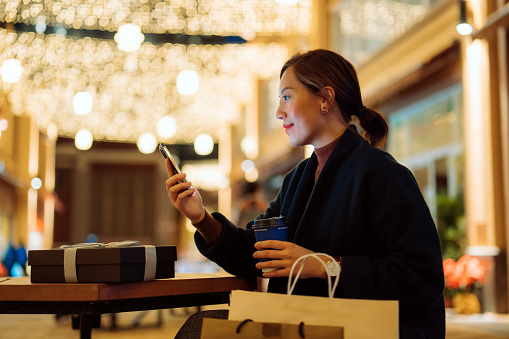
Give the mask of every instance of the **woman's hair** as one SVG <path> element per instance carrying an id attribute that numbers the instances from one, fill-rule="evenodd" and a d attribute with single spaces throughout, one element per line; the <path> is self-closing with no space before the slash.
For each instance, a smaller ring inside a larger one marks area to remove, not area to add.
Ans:
<path id="1" fill-rule="evenodd" d="M 353 65 L 339 54 L 328 50 L 318 49 L 295 55 L 285 63 L 281 70 L 280 77 L 282 77 L 287 68 L 292 67 L 297 79 L 302 83 L 313 93 L 319 95 L 326 86 L 332 87 L 335 92 L 335 100 L 340 110 L 340 120 L 349 123 L 353 115 L 357 116 L 364 131 L 363 137 L 376 147 L 384 147 L 388 133 L 388 126 L 384 117 L 378 112 L 368 108 L 363 105 L 361 93 L 356 71 Z"/>

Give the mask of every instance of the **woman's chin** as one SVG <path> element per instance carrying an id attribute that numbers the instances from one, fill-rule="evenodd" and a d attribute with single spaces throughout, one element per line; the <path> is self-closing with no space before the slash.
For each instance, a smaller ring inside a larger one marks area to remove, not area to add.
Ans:
<path id="1" fill-rule="evenodd" d="M 292 147 L 298 147 L 303 145 L 299 142 L 295 140 L 289 139 L 289 142 Z"/>

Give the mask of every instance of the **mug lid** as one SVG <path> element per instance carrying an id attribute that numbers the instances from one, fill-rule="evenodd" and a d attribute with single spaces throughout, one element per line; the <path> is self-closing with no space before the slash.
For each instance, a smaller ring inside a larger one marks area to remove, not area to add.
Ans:
<path id="1" fill-rule="evenodd" d="M 254 220 L 253 228 L 255 228 L 265 226 L 272 226 L 270 227 L 277 226 L 281 226 L 285 224 L 286 224 L 286 217 L 284 216 L 278 216 L 280 217 L 275 217 L 264 219 L 258 219 Z"/>

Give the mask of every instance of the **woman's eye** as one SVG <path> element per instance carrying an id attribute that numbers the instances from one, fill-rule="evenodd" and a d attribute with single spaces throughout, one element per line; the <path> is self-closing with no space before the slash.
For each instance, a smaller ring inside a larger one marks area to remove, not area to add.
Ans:
<path id="1" fill-rule="evenodd" d="M 289 99 L 289 97 L 290 96 L 286 95 L 284 96 L 283 97 L 283 98 L 285 101 Z"/>

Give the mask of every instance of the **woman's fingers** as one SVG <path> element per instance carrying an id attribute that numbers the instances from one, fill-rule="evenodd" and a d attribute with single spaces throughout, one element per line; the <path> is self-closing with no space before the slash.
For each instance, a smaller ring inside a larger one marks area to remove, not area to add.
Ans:
<path id="1" fill-rule="evenodd" d="M 254 247 L 258 250 L 271 249 L 276 249 L 281 250 L 286 248 L 292 244 L 294 243 L 292 243 L 284 241 L 274 240 L 263 240 L 265 241 L 260 241 L 255 243 Z"/>
<path id="2" fill-rule="evenodd" d="M 166 185 L 167 189 L 177 184 L 181 181 L 182 181 L 186 178 L 186 174 L 184 173 L 179 173 L 181 174 L 176 174 L 169 177 L 166 181 Z M 189 182 L 184 182 L 187 183 Z"/>
<path id="3" fill-rule="evenodd" d="M 253 257 L 257 259 L 274 259 L 257 263 L 256 266 L 258 269 L 269 268 L 276 268 L 276 271 L 264 272 L 263 276 L 268 278 L 275 277 L 288 277 L 290 274 L 291 268 L 297 259 L 306 254 L 313 253 L 313 252 L 305 248 L 290 242 L 273 240 L 268 240 L 255 243 L 255 247 L 258 251 L 254 252 Z M 312 258 L 307 260 L 300 278 L 320 277 L 323 270 L 322 265 L 316 259 Z M 302 265 L 302 261 L 296 265 L 297 270 Z M 295 276 L 297 271 L 293 271 Z"/>
<path id="4" fill-rule="evenodd" d="M 282 259 L 287 257 L 287 256 L 283 251 L 275 249 L 276 250 L 267 249 L 265 250 L 260 250 L 254 253 L 253 257 L 257 259 Z"/>

